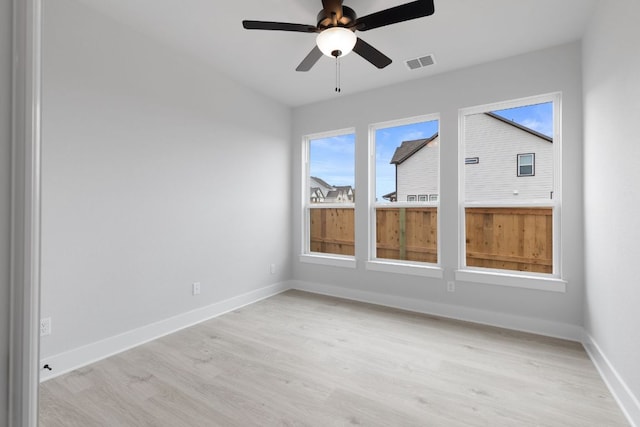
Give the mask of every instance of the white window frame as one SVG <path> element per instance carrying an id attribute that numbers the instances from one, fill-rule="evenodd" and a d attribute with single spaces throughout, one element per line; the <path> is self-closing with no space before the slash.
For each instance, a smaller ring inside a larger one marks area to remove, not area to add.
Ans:
<path id="1" fill-rule="evenodd" d="M 306 135 L 302 138 L 302 156 L 301 161 L 303 166 L 301 180 L 302 184 L 301 195 L 301 202 L 302 222 L 301 226 L 302 234 L 300 244 L 300 251 L 299 262 L 349 268 L 356 268 L 356 260 L 355 256 L 332 254 L 327 254 L 310 251 L 310 209 L 328 208 L 350 208 L 354 209 L 354 222 L 355 220 L 355 203 L 310 203 L 310 142 L 314 140 L 354 134 L 357 143 L 357 135 L 354 127 Z M 354 182 L 356 174 L 356 160 L 354 155 Z"/>
<path id="2" fill-rule="evenodd" d="M 376 146 L 376 131 L 381 129 L 437 120 L 441 123 L 441 117 L 439 113 L 423 115 L 377 123 L 369 125 L 368 151 L 369 163 L 369 180 L 368 184 L 369 192 L 368 203 L 369 217 L 368 228 L 369 232 L 368 253 L 368 259 L 365 265 L 367 270 L 413 275 L 442 279 L 444 275 L 441 265 L 442 256 L 441 245 L 441 219 L 439 202 L 408 202 L 404 201 L 390 202 L 386 201 L 382 202 L 376 202 L 376 164 L 375 160 Z M 422 262 L 376 258 L 376 208 L 398 208 L 427 207 L 433 206 L 438 208 L 437 223 L 438 232 L 437 255 L 438 263 L 434 264 Z M 441 183 L 441 166 L 438 171 L 439 177 L 438 182 Z"/>
<path id="3" fill-rule="evenodd" d="M 459 255 L 458 268 L 455 274 L 455 280 L 495 285 L 558 292 L 566 292 L 567 283 L 562 277 L 562 246 L 561 235 L 562 179 L 562 97 L 560 92 L 552 93 L 471 107 L 459 110 L 459 139 L 458 154 L 459 158 L 458 195 L 459 212 L 458 217 L 459 228 L 458 251 Z M 536 201 L 526 201 L 515 203 L 513 201 L 465 202 L 465 116 L 541 103 L 553 102 L 553 124 L 554 128 L 553 141 L 554 172 L 553 187 L 553 199 L 548 199 Z M 475 267 L 466 266 L 466 238 L 465 209 L 469 207 L 525 207 L 547 207 L 553 209 L 553 270 L 552 274 L 537 273 Z"/>

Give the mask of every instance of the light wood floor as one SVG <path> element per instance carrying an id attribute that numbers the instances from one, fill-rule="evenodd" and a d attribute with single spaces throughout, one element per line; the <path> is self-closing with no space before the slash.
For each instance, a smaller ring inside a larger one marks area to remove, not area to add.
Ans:
<path id="1" fill-rule="evenodd" d="M 571 342 L 443 319 L 295 291 L 287 292 L 171 335 L 46 382 L 40 386 L 40 423 L 41 427 L 146 426 L 414 426 L 629 426 L 580 344 Z"/>

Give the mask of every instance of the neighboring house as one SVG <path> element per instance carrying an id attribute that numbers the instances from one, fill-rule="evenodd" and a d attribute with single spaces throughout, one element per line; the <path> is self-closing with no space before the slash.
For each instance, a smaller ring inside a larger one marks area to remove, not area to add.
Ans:
<path id="1" fill-rule="evenodd" d="M 323 197 L 326 196 L 329 191 L 331 191 L 335 190 L 335 187 L 329 184 L 325 181 L 320 178 L 311 176 L 309 180 L 309 184 L 311 189 L 317 189 L 322 192 Z"/>
<path id="2" fill-rule="evenodd" d="M 384 195 L 383 194 L 382 198 L 388 201 L 392 202 L 396 202 L 397 200 L 397 192 L 395 191 L 392 192 Z"/>
<path id="3" fill-rule="evenodd" d="M 485 113 L 467 116 L 465 124 L 465 195 L 466 201 L 533 199 L 551 199 L 553 189 L 553 139 L 543 134 L 492 113 Z"/>
<path id="4" fill-rule="evenodd" d="M 553 185 L 553 153 L 552 138 L 492 113 L 484 113 L 467 116 L 465 124 L 465 201 L 511 200 L 515 198 L 526 199 L 548 199 L 552 197 Z M 396 165 L 396 192 L 383 196 L 392 201 L 434 201 L 438 200 L 439 184 L 439 140 L 437 132 L 431 138 L 403 142 L 396 150 L 390 163 Z"/>
<path id="5" fill-rule="evenodd" d="M 311 203 L 320 203 L 324 202 L 325 198 L 324 194 L 320 188 L 318 187 L 312 187 L 310 190 L 310 197 Z"/>
<path id="6" fill-rule="evenodd" d="M 396 150 L 390 163 L 396 165 L 396 192 L 384 196 L 385 200 L 389 196 L 389 201 L 432 201 L 437 200 L 439 188 L 439 136 L 438 132 L 429 138 L 403 142 Z"/>
<path id="7" fill-rule="evenodd" d="M 355 190 L 350 186 L 332 186 L 320 178 L 314 177 L 310 177 L 310 199 L 311 203 L 337 203 L 354 202 L 355 198 Z"/>

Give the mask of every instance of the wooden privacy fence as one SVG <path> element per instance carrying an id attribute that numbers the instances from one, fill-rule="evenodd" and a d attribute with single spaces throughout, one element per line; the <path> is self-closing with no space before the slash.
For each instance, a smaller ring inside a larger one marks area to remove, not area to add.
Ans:
<path id="1" fill-rule="evenodd" d="M 543 273 L 552 273 L 553 269 L 552 243 L 552 208 L 466 208 L 465 212 L 466 224 L 466 260 L 467 266 L 471 266 Z"/>
<path id="2" fill-rule="evenodd" d="M 310 208 L 310 248 L 311 252 L 315 252 L 345 255 L 355 255 L 354 208 Z"/>
<path id="3" fill-rule="evenodd" d="M 437 207 L 411 208 L 394 208 L 376 208 L 376 258 L 403 260 L 437 263 Z"/>
<path id="4" fill-rule="evenodd" d="M 377 258 L 417 261 L 437 263 L 437 207 L 413 208 L 393 208 L 376 208 L 376 238 Z M 310 251 L 343 255 L 354 255 L 355 251 L 354 226 L 354 208 L 310 208 Z"/>
<path id="5" fill-rule="evenodd" d="M 553 213 L 551 208 L 465 208 L 466 236 L 466 266 L 546 273 L 553 273 L 552 238 Z M 407 208 L 385 207 L 376 209 L 376 258 L 414 261 L 438 263 L 437 207 L 415 207 Z M 315 252 L 354 256 L 355 252 L 354 208 L 310 208 L 310 251 Z"/>

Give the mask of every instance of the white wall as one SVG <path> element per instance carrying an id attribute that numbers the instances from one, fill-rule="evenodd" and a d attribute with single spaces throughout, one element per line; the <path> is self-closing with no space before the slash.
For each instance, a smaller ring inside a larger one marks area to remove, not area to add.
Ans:
<path id="1" fill-rule="evenodd" d="M 358 262 L 355 269 L 300 263 L 296 259 L 301 250 L 301 202 L 298 196 L 293 204 L 294 218 L 293 254 L 296 258 L 293 268 L 295 281 L 332 284 L 336 293 L 358 296 L 366 292 L 387 295 L 386 301 L 423 302 L 423 306 L 449 306 L 454 313 L 490 312 L 494 319 L 503 316 L 522 316 L 532 320 L 523 326 L 550 322 L 552 330 L 577 330 L 582 323 L 584 281 L 583 250 L 581 50 L 579 42 L 562 46 L 363 93 L 339 96 L 334 100 L 294 109 L 293 148 L 293 195 L 301 195 L 301 143 L 303 135 L 332 130 L 354 126 L 356 130 L 356 193 L 366 194 L 368 170 L 367 139 L 369 124 L 433 113 L 441 113 L 440 132 L 441 179 L 440 203 L 442 261 L 444 280 L 366 270 L 368 223 L 367 199 L 362 197 L 356 199 L 356 255 Z M 458 201 L 457 197 L 458 179 L 458 112 L 461 108 L 548 93 L 563 92 L 563 142 L 564 156 L 562 252 L 563 277 L 568 281 L 567 293 L 558 293 L 474 283 L 458 283 L 455 293 L 446 293 L 445 280 L 453 280 L 458 258 Z M 349 87 L 343 87 L 343 94 L 348 93 Z"/>
<path id="2" fill-rule="evenodd" d="M 9 358 L 9 297 L 10 275 L 9 267 L 10 259 L 10 246 L 11 172 L 11 91 L 12 13 L 11 0 L 0 0 L 0 426 L 7 426 L 7 418 Z"/>
<path id="3" fill-rule="evenodd" d="M 639 189 L 640 177 L 640 135 L 637 122 L 640 115 L 640 57 L 639 53 L 640 30 L 636 19 L 640 16 L 640 3 L 636 0 L 601 1 L 584 40 L 583 52 L 584 58 L 585 187 L 586 275 L 585 327 L 602 354 L 608 359 L 612 374 L 616 371 L 621 382 L 617 391 L 623 399 L 626 393 L 627 410 L 640 426 L 640 335 L 637 328 L 640 323 L 640 290 L 637 266 L 640 255 L 640 193 Z M 623 390 L 626 382 L 627 391 Z"/>
<path id="4" fill-rule="evenodd" d="M 43 102 L 42 317 L 52 317 L 52 335 L 41 339 L 41 352 L 44 359 L 175 316 L 280 282 L 290 277 L 290 195 L 285 191 L 263 191 L 289 188 L 291 110 L 239 85 L 207 66 L 91 9 L 76 0 L 43 1 Z M 191 283 L 201 281 L 202 295 L 191 296 Z M 270 263 L 276 264 L 276 274 L 270 274 Z M 258 188 L 256 182 L 269 183 Z"/>

